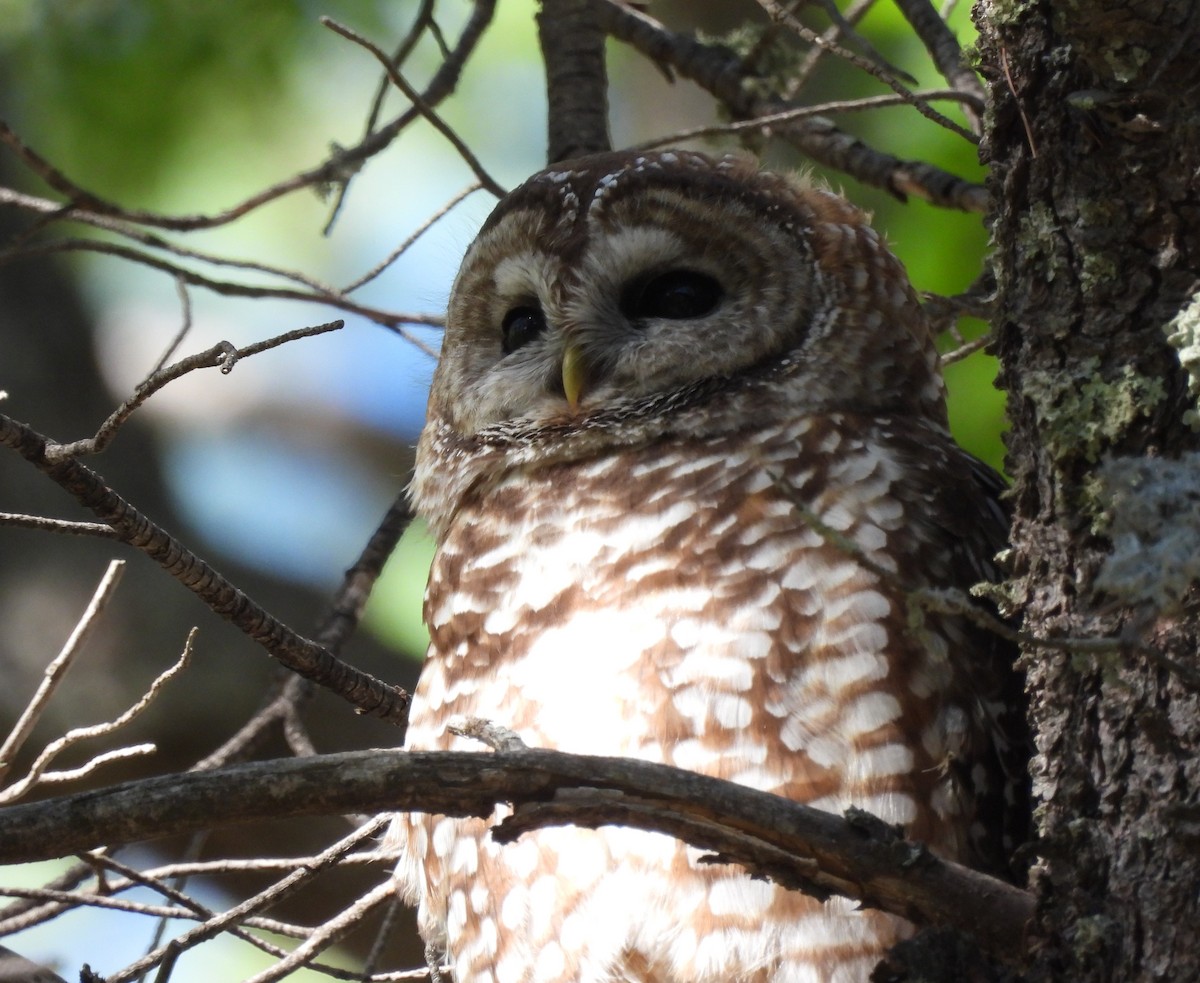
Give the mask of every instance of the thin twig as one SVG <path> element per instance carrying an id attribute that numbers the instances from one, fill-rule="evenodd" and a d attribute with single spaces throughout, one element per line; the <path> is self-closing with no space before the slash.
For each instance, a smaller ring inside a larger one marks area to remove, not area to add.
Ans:
<path id="1" fill-rule="evenodd" d="M 829 53 L 829 49 L 822 45 L 813 45 L 781 93 L 782 97 L 789 100 L 797 97 L 809 80 L 822 59 Z M 869 12 L 878 0 L 855 0 L 842 15 L 842 21 L 851 28 Z M 845 32 L 842 24 L 835 21 L 822 35 L 827 41 L 836 42 Z"/>
<path id="2" fill-rule="evenodd" d="M 298 969 L 311 964 L 313 958 L 355 928 L 376 908 L 393 898 L 397 892 L 395 882 L 390 878 L 370 889 L 352 904 L 316 928 L 309 937 L 283 959 L 262 972 L 248 979 L 245 983 L 274 983 Z"/>
<path id="3" fill-rule="evenodd" d="M 356 630 L 372 590 L 388 559 L 414 517 L 406 494 L 401 493 L 388 509 L 355 562 L 347 571 L 326 612 L 319 620 L 314 635 L 314 640 L 336 656 Z M 239 731 L 208 756 L 193 766 L 193 770 L 207 770 L 241 760 L 264 739 L 271 727 L 278 723 L 285 724 L 311 688 L 307 681 L 290 674 L 280 684 L 278 689 Z"/>
<path id="4" fill-rule="evenodd" d="M 730 123 L 707 126 L 681 131 L 634 146 L 630 150 L 640 150 L 672 145 L 702 137 L 739 133 L 752 130 L 766 130 L 813 117 L 837 113 L 865 111 L 908 104 L 903 97 L 892 94 L 848 100 L 834 101 L 789 109 Z M 965 103 L 973 100 L 973 96 L 951 89 L 925 90 L 920 94 L 927 100 L 951 100 Z"/>
<path id="5" fill-rule="evenodd" d="M 956 363 L 985 348 L 993 339 L 991 332 L 987 332 L 972 341 L 964 341 L 951 350 L 944 353 L 940 356 L 941 365 L 946 366 Z"/>
<path id="6" fill-rule="evenodd" d="M 449 50 L 435 22 L 430 21 L 430 30 L 444 54 L 442 64 L 421 94 L 422 99 L 428 106 L 435 107 L 455 90 L 464 67 L 476 48 L 494 16 L 495 0 L 474 0 L 471 14 L 453 49 Z M 376 130 L 369 130 L 358 146 L 363 150 L 362 161 L 374 155 L 389 145 L 419 114 L 415 108 L 410 108 L 388 124 Z M 335 210 L 340 207 L 357 167 L 345 169 L 336 182 L 340 190 Z M 324 231 L 328 234 L 334 218 L 332 213 Z"/>
<path id="7" fill-rule="evenodd" d="M 344 321 L 338 321 L 293 330 L 239 349 L 227 341 L 221 341 L 205 351 L 187 357 L 172 365 L 154 372 L 139 385 L 134 394 L 106 419 L 94 436 L 66 444 L 49 445 L 45 450 L 50 460 L 100 453 L 108 447 L 123 424 L 149 397 L 180 377 L 200 368 L 220 368 L 222 374 L 229 374 L 240 359 L 255 355 L 293 341 L 342 329 Z"/>
<path id="8" fill-rule="evenodd" d="M 109 564 L 83 613 L 62 649 L 46 668 L 37 689 L 0 748 L 0 784 L 6 779 L 13 766 L 16 757 L 28 739 L 58 686 L 65 677 L 97 624 L 100 616 L 108 605 L 124 572 L 124 560 L 112 560 Z"/>
<path id="9" fill-rule="evenodd" d="M 206 771 L 247 759 L 267 738 L 275 725 L 282 725 L 294 708 L 311 694 L 312 687 L 307 679 L 290 673 L 281 677 L 276 689 L 253 716 L 215 750 L 192 766 L 191 771 Z"/>
<path id="10" fill-rule="evenodd" d="M 176 292 L 180 302 L 181 312 L 181 320 L 180 327 L 151 370 L 147 377 L 152 377 L 166 366 L 186 337 L 190 332 L 193 325 L 193 312 L 191 298 L 186 281 L 178 275 L 175 279 Z"/>
<path id="11" fill-rule="evenodd" d="M 83 857 L 98 868 L 117 872 L 123 876 L 120 880 L 109 881 L 106 893 L 112 895 L 136 886 L 144 886 L 162 895 L 188 913 L 184 917 L 194 921 L 207 921 L 217 917 L 216 911 L 167 883 L 153 873 L 140 871 L 107 855 L 88 854 Z M 310 929 L 259 916 L 245 918 L 239 925 L 232 925 L 226 930 L 233 936 L 246 942 L 277 959 L 286 955 L 288 951 L 261 938 L 246 930 L 252 928 L 270 932 L 285 937 L 303 939 L 309 936 Z M 171 919 L 160 916 L 160 927 L 169 926 Z M 150 947 L 151 953 L 161 947 L 157 944 Z M 300 869 L 300 865 L 293 865 L 289 870 Z M 157 940 L 161 944 L 161 934 Z"/>
<path id="12" fill-rule="evenodd" d="M 815 162 L 844 172 L 868 185 L 883 188 L 901 199 L 913 194 L 934 204 L 974 212 L 986 212 L 990 202 L 985 189 L 922 161 L 905 161 L 878 151 L 844 132 L 824 117 L 815 117 L 789 127 L 782 137 Z M 701 86 L 724 104 L 735 118 L 752 118 L 797 108 L 782 99 L 761 99 L 744 85 L 743 65 L 727 49 L 679 36 L 639 10 L 611 0 L 596 0 L 598 12 L 606 29 L 613 36 L 633 46 L 657 64 L 665 65 Z"/>
<path id="13" fill-rule="evenodd" d="M 69 200 L 56 208 L 54 215 L 67 215 L 76 210 L 117 218 L 123 222 L 184 232 L 217 227 L 228 224 L 265 205 L 298 190 L 345 184 L 364 162 L 384 150 L 420 113 L 414 109 L 403 114 L 350 148 L 336 148 L 328 159 L 316 166 L 270 186 L 230 207 L 212 214 L 169 216 L 143 210 L 122 208 L 81 187 L 26 145 L 6 123 L 0 120 L 0 144 L 7 145 L 27 167 Z M 428 106 L 435 106 L 454 91 L 466 62 L 474 52 L 494 14 L 495 0 L 474 0 L 471 14 L 457 41 L 422 94 L 421 99 Z"/>
<path id="14" fill-rule="evenodd" d="M 0 187 L 0 204 L 9 204 L 26 210 L 48 215 L 57 220 L 77 222 L 121 236 L 144 246 L 186 259 L 193 259 L 216 267 L 261 273 L 306 287 L 315 295 L 336 300 L 337 290 L 303 273 L 252 260 L 236 259 L 182 246 L 162 236 L 140 228 L 134 223 L 106 214 L 93 213 L 81 208 L 66 209 L 59 203 Z M 39 247 L 25 244 L 27 236 L 0 252 L 0 263 L 39 254 Z"/>
<path id="15" fill-rule="evenodd" d="M 471 169 L 482 186 L 497 197 L 504 197 L 505 189 L 489 175 L 472 151 L 457 134 L 404 78 L 382 49 L 352 30 L 329 17 L 323 16 L 318 19 L 322 25 L 363 48 L 373 55 L 383 67 L 392 83 L 401 91 L 419 113 L 440 133 L 447 139 Z"/>
<path id="16" fill-rule="evenodd" d="M 147 253 L 115 243 L 81 239 L 63 239 L 29 248 L 24 255 L 32 256 L 75 251 L 93 252 L 110 255 L 137 263 L 182 279 L 190 285 L 202 287 L 220 295 L 259 298 L 273 298 L 326 304 L 339 310 L 360 315 L 397 333 L 407 341 L 436 357 L 436 353 L 421 341 L 400 328 L 404 324 L 420 324 L 440 327 L 444 323 L 441 315 L 396 314 L 356 302 L 335 294 L 323 294 L 290 288 L 243 284 L 214 279 Z"/>
<path id="17" fill-rule="evenodd" d="M 939 72 L 950 85 L 966 94 L 971 94 L 980 105 L 986 99 L 986 93 L 980 79 L 967 64 L 957 39 L 944 20 L 929 0 L 895 0 L 896 5 L 922 42 L 931 56 Z M 982 123 L 980 114 L 970 101 L 964 101 L 963 110 L 976 136 L 982 134 Z"/>
<path id="18" fill-rule="evenodd" d="M 823 47 L 881 81 L 899 95 L 928 119 L 974 144 L 978 144 L 979 137 L 935 110 L 927 103 L 917 97 L 890 72 L 869 59 L 861 56 L 826 38 L 821 34 L 806 27 L 775 0 L 757 0 L 774 20 L 785 24 L 799 36 L 813 44 Z"/>
<path id="19" fill-rule="evenodd" d="M 42 434 L 0 413 L 0 446 L 9 446 L 121 534 L 122 540 L 157 561 L 168 573 L 203 600 L 215 612 L 236 626 L 289 669 L 331 690 L 365 712 L 401 724 L 405 719 L 409 697 L 405 692 L 343 662 L 327 650 L 298 634 L 240 591 L 214 569 L 119 496 L 93 472 L 73 458 L 50 459 L 47 454 L 48 441 Z"/>
<path id="20" fill-rule="evenodd" d="M 475 182 L 447 202 L 411 234 L 379 264 L 358 278 L 343 287 L 341 293 L 347 295 L 373 280 L 386 270 L 432 227 L 455 207 L 466 198 L 484 186 Z"/>
<path id="21" fill-rule="evenodd" d="M 172 951 L 181 952 L 214 937 L 232 926 L 239 924 L 254 911 L 276 904 L 336 863 L 363 840 L 377 834 L 391 819 L 385 816 L 375 819 L 321 853 L 312 865 L 295 870 L 268 888 L 208 920 L 109 977 L 106 983 L 125 983 L 156 965 Z"/>
<path id="22" fill-rule="evenodd" d="M 83 741 L 105 736 L 118 731 L 141 714 L 156 698 L 164 686 L 188 666 L 197 629 L 191 629 L 179 659 L 155 678 L 145 693 L 120 715 L 112 720 L 86 727 L 75 728 L 48 744 L 30 767 L 26 775 L 0 793 L 0 802 L 6 803 L 14 801 L 39 784 L 68 781 L 86 775 L 107 761 L 150 753 L 155 750 L 154 744 L 144 744 L 112 750 L 98 755 L 79 768 L 53 773 L 44 772 L 59 754 Z M 123 561 L 112 562 L 123 565 Z"/>
<path id="23" fill-rule="evenodd" d="M 22 528 L 27 528 L 45 532 L 53 532 L 74 535 L 85 535 L 111 539 L 117 537 L 117 533 L 109 526 L 99 523 L 69 521 L 25 514 L 0 512 L 0 525 L 5 525 Z"/>
<path id="24" fill-rule="evenodd" d="M 374 972 L 394 934 L 400 922 L 400 914 L 404 907 L 398 893 L 393 893 L 385 910 L 382 919 L 371 946 L 363 962 L 363 973 L 368 976 Z"/>
<path id="25" fill-rule="evenodd" d="M 432 13 L 435 0 L 421 0 L 421 5 L 406 36 L 400 42 L 389 61 L 400 69 L 424 32 L 426 28 L 433 25 Z M 385 71 L 377 87 L 368 112 L 362 139 L 367 139 L 373 134 L 387 94 L 391 89 L 390 79 Z M 339 182 L 329 217 L 322 231 L 323 235 L 328 236 L 339 215 L 348 192 L 350 181 Z M 443 58 L 449 58 L 449 53 L 439 32 L 432 31 L 441 45 Z"/>

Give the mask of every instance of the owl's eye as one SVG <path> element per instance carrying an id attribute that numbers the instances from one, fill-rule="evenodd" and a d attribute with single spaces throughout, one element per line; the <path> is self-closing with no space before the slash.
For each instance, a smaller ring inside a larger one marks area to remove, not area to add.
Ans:
<path id="1" fill-rule="evenodd" d="M 721 286 L 713 277 L 692 270 L 671 270 L 643 282 L 634 284 L 623 299 L 622 311 L 633 320 L 654 318 L 677 320 L 699 318 L 713 311 L 721 300 L 723 293 Z"/>
<path id="2" fill-rule="evenodd" d="M 521 306 L 510 309 L 505 315 L 502 322 L 502 349 L 504 354 L 508 355 L 521 348 L 536 338 L 545 328 L 545 319 L 541 309 L 531 306 Z"/>

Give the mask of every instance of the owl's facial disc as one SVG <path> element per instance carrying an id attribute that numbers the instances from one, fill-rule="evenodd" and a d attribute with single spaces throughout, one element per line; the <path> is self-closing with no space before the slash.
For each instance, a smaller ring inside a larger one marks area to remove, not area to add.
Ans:
<path id="1" fill-rule="evenodd" d="M 652 159 L 629 155 L 580 161 L 578 167 L 536 175 L 500 203 L 469 251 L 452 294 L 433 410 L 461 434 L 472 434 L 491 426 L 576 424 L 599 414 L 623 419 L 660 398 L 773 361 L 803 344 L 812 326 L 826 316 L 828 304 L 809 244 L 810 213 L 793 209 L 795 189 L 781 180 L 694 156 L 664 154 Z"/>

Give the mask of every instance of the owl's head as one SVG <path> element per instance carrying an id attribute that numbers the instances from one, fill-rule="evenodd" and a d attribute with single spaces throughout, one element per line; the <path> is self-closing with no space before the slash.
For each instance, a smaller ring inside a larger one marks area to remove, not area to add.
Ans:
<path id="1" fill-rule="evenodd" d="M 451 294 L 441 358 L 433 384 L 427 428 L 488 447 L 513 440 L 561 444 L 574 433 L 588 433 L 590 448 L 608 432 L 616 442 L 649 438 L 681 427 L 725 426 L 723 404 L 754 389 L 760 415 L 786 416 L 837 409 L 869 414 L 904 413 L 944 421 L 941 379 L 929 329 L 902 267 L 859 212 L 841 197 L 799 180 L 760 170 L 744 156 L 714 159 L 688 151 L 654 153 L 611 153 L 565 162 L 536 174 L 500 201 L 467 253 Z"/>

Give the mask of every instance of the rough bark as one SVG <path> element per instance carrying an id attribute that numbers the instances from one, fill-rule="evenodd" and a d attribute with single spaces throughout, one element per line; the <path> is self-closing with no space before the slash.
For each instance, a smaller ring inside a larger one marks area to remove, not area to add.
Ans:
<path id="1" fill-rule="evenodd" d="M 1124 636 L 1131 644 L 1112 658 L 1042 651 L 1026 653 L 1038 754 L 1033 764 L 1039 837 L 1033 881 L 1041 897 L 1042 924 L 1029 979 L 1116 981 L 1200 979 L 1200 857 L 1195 830 L 1200 781 L 1200 694 L 1164 663 L 1163 655 L 1195 670 L 1197 663 L 1196 591 L 1174 598 L 1096 590 L 1111 542 L 1112 484 L 1096 480 L 1107 458 L 1147 458 L 1150 478 L 1140 490 L 1119 487 L 1116 493 L 1140 495 L 1162 475 L 1165 463 L 1197 447 L 1197 435 L 1185 422 L 1196 401 L 1164 328 L 1188 306 L 1200 283 L 1200 59 L 1200 11 L 1191 0 L 979 1 L 980 61 L 992 94 L 983 158 L 990 165 L 998 307 L 995 325 L 1012 426 L 1008 465 L 1014 480 L 1013 598 L 1030 630 L 1040 635 Z M 1162 506 L 1158 539 L 1196 536 L 1176 500 Z M 1153 559 L 1148 539 L 1141 557 Z"/>

